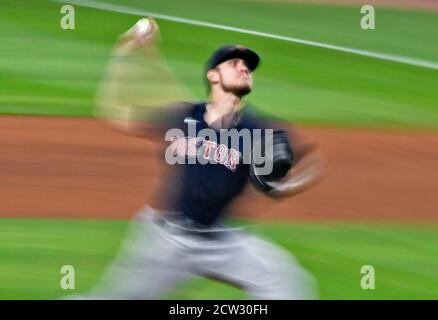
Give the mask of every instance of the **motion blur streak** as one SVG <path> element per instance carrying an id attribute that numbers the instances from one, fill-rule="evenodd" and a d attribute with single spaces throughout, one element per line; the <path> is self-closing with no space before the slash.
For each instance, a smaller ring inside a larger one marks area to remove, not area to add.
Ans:
<path id="1" fill-rule="evenodd" d="M 145 11 L 139 9 L 123 6 L 86 0 L 73 0 L 68 3 L 82 6 L 110 11 L 140 16 L 151 16 L 160 19 L 183 23 L 200 26 L 237 32 L 290 42 L 298 43 L 318 47 L 344 52 L 395 62 L 400 63 L 438 70 L 438 63 L 402 56 L 381 53 L 345 47 L 307 40 L 257 31 L 211 23 L 161 14 Z M 52 0 L 56 2 L 65 2 L 61 0 Z"/>

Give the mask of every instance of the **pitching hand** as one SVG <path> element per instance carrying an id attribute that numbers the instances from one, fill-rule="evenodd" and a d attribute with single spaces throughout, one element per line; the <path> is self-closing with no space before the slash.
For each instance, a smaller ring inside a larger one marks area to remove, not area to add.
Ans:
<path id="1" fill-rule="evenodd" d="M 116 46 L 116 52 L 123 54 L 129 54 L 141 50 L 147 51 L 151 49 L 157 47 L 152 44 L 159 38 L 159 29 L 158 25 L 155 20 L 151 17 L 141 19 L 133 26 L 127 31 L 120 36 Z"/>

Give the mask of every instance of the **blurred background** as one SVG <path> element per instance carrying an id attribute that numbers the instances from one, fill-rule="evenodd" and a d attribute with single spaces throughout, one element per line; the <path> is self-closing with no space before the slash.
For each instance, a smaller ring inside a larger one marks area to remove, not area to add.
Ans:
<path id="1" fill-rule="evenodd" d="M 285 247 L 318 279 L 321 299 L 438 299 L 438 199 L 438 6 L 435 1 L 366 0 L 376 9 L 376 30 L 361 30 L 361 1 L 224 0 L 212 1 L 193 0 L 157 1 L 124 0 L 70 1 L 75 9 L 75 30 L 64 30 L 60 27 L 62 2 L 46 1 L 3 0 L 0 6 L 0 299 L 53 299 L 71 293 L 60 288 L 62 265 L 74 265 L 76 273 L 76 293 L 90 289 L 117 251 L 131 217 L 143 204 L 152 200 L 154 188 L 160 177 L 160 156 L 149 141 L 116 133 L 93 117 L 95 94 L 104 73 L 111 49 L 117 37 L 147 13 L 155 14 L 161 30 L 162 52 L 168 63 L 197 99 L 206 99 L 202 76 L 204 63 L 214 49 L 222 45 L 236 43 L 250 47 L 261 54 L 262 64 L 255 75 L 255 88 L 248 101 L 268 115 L 299 125 L 307 136 L 318 142 L 329 161 L 329 172 L 325 181 L 305 194 L 280 202 L 265 199 L 251 191 L 234 206 L 239 217 L 229 222 L 241 225 Z M 189 299 L 244 298 L 242 291 L 209 280 L 197 279 L 173 291 L 167 298 Z M 389 60 L 296 42 L 178 22 L 174 18 L 182 18 L 377 53 L 380 57 L 390 55 Z M 363 290 L 360 285 L 362 265 L 372 265 L 375 269 L 375 290 Z"/>

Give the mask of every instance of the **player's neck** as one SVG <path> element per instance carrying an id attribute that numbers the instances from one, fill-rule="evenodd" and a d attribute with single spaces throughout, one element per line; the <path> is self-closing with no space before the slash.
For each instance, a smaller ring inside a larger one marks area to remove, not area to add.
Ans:
<path id="1" fill-rule="evenodd" d="M 231 126 L 237 122 L 238 118 L 238 111 L 240 111 L 244 105 L 242 99 L 234 94 L 221 92 L 220 94 L 216 94 L 212 93 L 210 101 L 207 105 L 206 115 L 205 113 L 204 117 L 208 124 L 215 124 L 215 126 L 223 127 L 227 127 Z"/>
<path id="2" fill-rule="evenodd" d="M 237 112 L 244 106 L 242 98 L 231 93 L 223 93 L 225 92 L 215 93 L 213 92 L 210 98 L 209 107 L 211 111 L 220 116 L 222 116 L 231 113 Z"/>

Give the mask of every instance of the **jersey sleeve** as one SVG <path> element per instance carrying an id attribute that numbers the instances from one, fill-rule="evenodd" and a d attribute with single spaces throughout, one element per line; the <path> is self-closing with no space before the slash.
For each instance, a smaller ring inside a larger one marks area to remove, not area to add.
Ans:
<path id="1" fill-rule="evenodd" d="M 184 122 L 184 118 L 191 114 L 195 108 L 196 104 L 188 102 L 176 102 L 169 105 L 151 109 L 149 108 L 143 108 L 140 106 L 135 107 L 134 112 L 135 113 L 133 117 L 137 127 L 139 135 L 148 138 L 163 139 L 167 131 L 173 128 L 180 128 Z"/>

